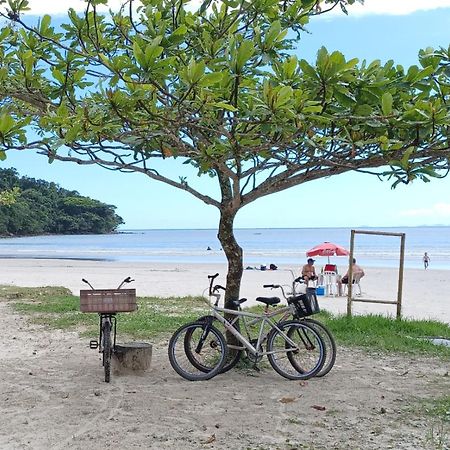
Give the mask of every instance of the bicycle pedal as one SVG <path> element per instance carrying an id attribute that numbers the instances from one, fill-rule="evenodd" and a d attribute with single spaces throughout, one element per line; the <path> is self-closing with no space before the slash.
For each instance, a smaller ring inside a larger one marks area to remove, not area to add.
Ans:
<path id="1" fill-rule="evenodd" d="M 94 340 L 91 340 L 89 343 L 90 350 L 91 349 L 96 349 L 100 346 L 99 345 L 98 341 Z"/>
<path id="2" fill-rule="evenodd" d="M 257 372 L 261 372 L 261 369 L 255 364 L 254 366 L 253 364 L 253 369 Z"/>

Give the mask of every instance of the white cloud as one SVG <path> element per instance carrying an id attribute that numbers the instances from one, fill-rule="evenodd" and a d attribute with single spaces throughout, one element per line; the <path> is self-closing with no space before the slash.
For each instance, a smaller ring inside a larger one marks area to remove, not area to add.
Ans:
<path id="1" fill-rule="evenodd" d="M 357 16 L 373 14 L 388 15 L 404 15 L 419 11 L 430 10 L 440 8 L 450 8 L 450 0 L 365 0 L 364 6 L 358 3 L 348 7 L 350 16 Z M 58 1 L 52 0 L 30 0 L 31 11 L 27 14 L 39 15 L 48 14 L 52 15 L 65 14 L 70 7 L 80 12 L 84 10 L 86 3 L 82 0 L 62 0 Z M 115 10 L 119 7 L 122 2 L 121 0 L 108 0 L 108 8 Z M 193 0 L 193 3 L 199 3 L 199 0 Z"/>
<path id="2" fill-rule="evenodd" d="M 437 203 L 424 208 L 411 209 L 400 211 L 399 215 L 403 217 L 420 217 L 433 219 L 446 218 L 450 217 L 450 203 Z"/>

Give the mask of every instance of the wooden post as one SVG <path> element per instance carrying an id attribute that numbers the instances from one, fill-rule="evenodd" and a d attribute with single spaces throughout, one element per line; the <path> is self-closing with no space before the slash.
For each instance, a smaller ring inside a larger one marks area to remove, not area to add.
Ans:
<path id="1" fill-rule="evenodd" d="M 353 274 L 352 270 L 353 262 L 354 242 L 355 236 L 355 230 L 351 230 L 350 252 L 349 257 L 349 264 L 347 286 L 347 316 L 351 318 L 352 312 L 352 300 L 353 288 L 352 290 L 353 284 Z"/>
<path id="2" fill-rule="evenodd" d="M 113 361 L 113 370 L 116 375 L 127 374 L 133 373 L 133 374 L 145 372 L 150 369 L 152 354 L 152 345 L 147 343 L 137 342 L 131 342 L 133 343 L 119 344 L 115 345 L 112 361 Z"/>
<path id="3" fill-rule="evenodd" d="M 404 232 L 401 236 L 400 257 L 399 275 L 398 284 L 397 304 L 397 308 L 396 315 L 397 319 L 401 319 L 402 299 L 403 280 L 404 264 L 405 241 L 405 235 Z"/>

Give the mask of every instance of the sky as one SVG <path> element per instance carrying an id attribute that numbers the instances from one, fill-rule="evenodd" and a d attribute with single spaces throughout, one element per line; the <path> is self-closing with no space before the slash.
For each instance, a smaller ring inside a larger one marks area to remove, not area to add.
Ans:
<path id="1" fill-rule="evenodd" d="M 395 227 L 450 225 L 450 176 L 444 179 L 433 179 L 431 183 L 415 182 L 392 189 L 390 181 L 381 181 L 374 177 L 354 173 L 313 181 L 261 199 L 243 208 L 237 215 L 235 226 L 241 228 Z M 298 56 L 312 61 L 318 49 L 324 44 L 329 51 L 340 50 L 347 58 L 392 60 L 405 66 L 416 64 L 419 49 L 429 47 L 448 47 L 450 43 L 450 0 L 366 0 L 364 6 L 356 4 L 348 8 L 349 16 L 338 12 L 315 19 L 307 26 L 310 33 L 303 36 L 298 45 Z M 141 174 L 125 174 L 113 172 L 97 167 L 81 167 L 74 164 L 58 162 L 49 165 L 44 157 L 29 153 L 9 152 L 6 161 L 0 161 L 0 168 L 15 167 L 21 175 L 56 182 L 62 187 L 116 206 L 116 211 L 124 220 L 123 229 L 144 229 L 217 228 L 219 217 L 218 211 L 186 193 L 149 179 Z M 69 7 L 82 10 L 83 1 L 30 0 L 30 16 L 47 13 L 61 19 Z M 206 177 L 196 181 L 205 192 L 216 192 L 216 182 Z"/>

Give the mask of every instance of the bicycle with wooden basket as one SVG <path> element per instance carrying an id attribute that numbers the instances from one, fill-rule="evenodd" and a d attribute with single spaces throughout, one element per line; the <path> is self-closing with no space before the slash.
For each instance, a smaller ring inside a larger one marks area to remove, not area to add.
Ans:
<path id="1" fill-rule="evenodd" d="M 99 336 L 98 340 L 91 340 L 88 346 L 92 349 L 98 349 L 102 356 L 102 363 L 104 370 L 105 378 L 105 382 L 110 382 L 111 366 L 111 357 L 115 350 L 117 330 L 117 323 L 116 314 L 122 312 L 131 312 L 137 309 L 135 289 L 122 289 L 123 285 L 134 281 L 130 277 L 126 277 L 120 284 L 117 289 L 95 289 L 86 279 L 82 279 L 83 282 L 89 285 L 91 289 L 87 290 L 80 290 L 80 311 L 99 314 Z"/>

